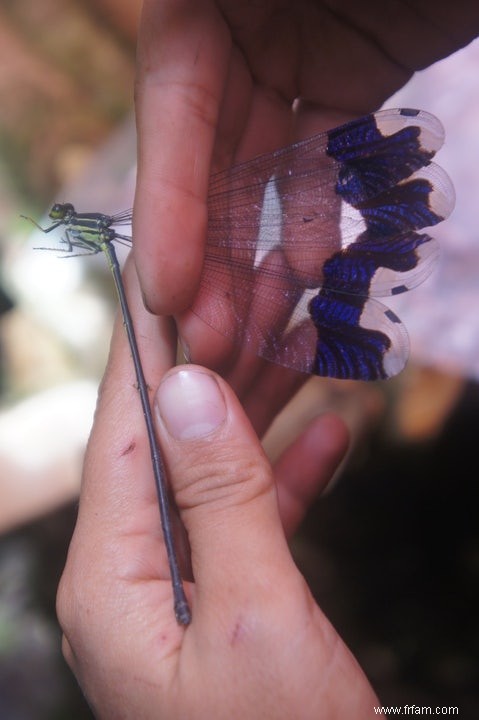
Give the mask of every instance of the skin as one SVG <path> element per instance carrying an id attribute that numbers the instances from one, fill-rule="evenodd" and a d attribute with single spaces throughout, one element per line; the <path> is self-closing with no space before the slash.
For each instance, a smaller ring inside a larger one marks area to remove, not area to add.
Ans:
<path id="1" fill-rule="evenodd" d="M 462 0 L 454 7 L 446 1 L 353 3 L 345 0 L 331 2 L 267 0 L 256 2 L 189 0 L 172 1 L 146 0 L 139 31 L 136 97 L 138 132 L 138 179 L 135 206 L 135 259 L 146 306 L 155 314 L 174 314 L 186 357 L 220 372 L 239 395 L 259 434 L 265 431 L 259 406 L 274 404 L 277 411 L 301 381 L 294 373 L 272 373 L 258 359 L 253 360 L 197 318 L 189 309 L 199 286 L 206 237 L 208 181 L 211 173 L 324 130 L 376 109 L 414 73 L 475 38 L 479 24 L 479 5 L 473 0 Z"/>
<path id="2" fill-rule="evenodd" d="M 157 427 L 172 487 L 191 550 L 188 590 L 194 622 L 186 629 L 176 625 L 146 441 L 129 352 L 121 322 L 117 322 L 85 463 L 78 521 L 58 595 L 58 616 L 64 631 L 64 654 L 98 717 L 147 719 L 298 718 L 372 718 L 378 702 L 361 669 L 314 601 L 289 552 L 286 540 L 297 526 L 312 498 L 326 485 L 347 447 L 347 432 L 337 417 L 317 417 L 271 468 L 258 439 L 302 381 L 294 373 L 236 354 L 188 310 L 199 283 L 206 229 L 206 201 L 209 173 L 375 109 L 416 71 L 470 41 L 479 29 L 479 6 L 474 2 L 336 3 L 268 1 L 145 0 L 139 34 L 136 100 L 139 136 L 139 171 L 135 210 L 135 257 L 126 270 L 126 282 L 142 355 L 156 413 Z M 174 313 L 183 343 L 196 360 L 221 369 L 228 383 L 208 369 L 190 366 L 174 368 L 176 335 L 170 315 Z M 155 315 L 144 313 L 143 300 Z"/>

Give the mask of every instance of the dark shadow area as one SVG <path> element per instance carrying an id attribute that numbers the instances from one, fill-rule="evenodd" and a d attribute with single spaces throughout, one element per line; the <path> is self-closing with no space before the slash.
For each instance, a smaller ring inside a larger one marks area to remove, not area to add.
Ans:
<path id="1" fill-rule="evenodd" d="M 93 717 L 72 674 L 61 656 L 61 633 L 55 615 L 55 600 L 58 583 L 65 562 L 69 541 L 74 527 L 77 505 L 67 507 L 45 518 L 0 538 L 0 605 L 3 616 L 0 620 L 0 719 L 5 720 L 89 720 Z"/>
<path id="2" fill-rule="evenodd" d="M 368 454 L 349 468 L 329 495 L 318 502 L 309 514 L 298 541 L 298 560 L 322 608 L 351 648 L 373 683 L 383 704 L 447 706 L 458 705 L 461 719 L 479 717 L 479 622 L 476 610 L 479 604 L 479 536 L 478 519 L 477 423 L 479 416 L 479 386 L 470 382 L 439 437 L 426 445 L 402 445 L 391 447 L 378 435 L 372 440 Z"/>

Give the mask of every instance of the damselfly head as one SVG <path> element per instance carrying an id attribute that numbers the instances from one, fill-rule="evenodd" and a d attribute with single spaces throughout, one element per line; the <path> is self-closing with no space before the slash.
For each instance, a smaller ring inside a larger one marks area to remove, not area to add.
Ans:
<path id="1" fill-rule="evenodd" d="M 49 213 L 49 218 L 55 221 L 60 221 L 64 220 L 74 212 L 74 206 L 70 203 L 55 203 L 52 207 Z"/>

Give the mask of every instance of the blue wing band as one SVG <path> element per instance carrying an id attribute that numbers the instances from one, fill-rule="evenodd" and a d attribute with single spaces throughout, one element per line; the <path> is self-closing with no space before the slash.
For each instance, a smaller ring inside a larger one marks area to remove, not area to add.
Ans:
<path id="1" fill-rule="evenodd" d="M 430 198 L 434 188 L 427 179 L 419 178 L 402 183 L 370 200 L 359 203 L 356 207 L 360 212 L 366 223 L 368 236 L 391 236 L 414 229 L 432 226 L 443 220 L 430 206 Z"/>
<path id="2" fill-rule="evenodd" d="M 431 199 L 434 188 L 427 178 L 409 176 L 429 163 L 434 153 L 421 146 L 421 128 L 414 126 L 405 127 L 392 134 L 383 135 L 377 125 L 375 116 L 371 115 L 328 132 L 327 153 L 340 163 L 335 190 L 342 200 L 356 208 L 364 220 L 365 229 L 355 240 L 324 263 L 322 288 L 309 304 L 309 313 L 318 333 L 313 372 L 320 375 L 371 380 L 389 377 L 390 373 L 385 366 L 385 357 L 392 344 L 385 332 L 361 326 L 361 321 L 374 275 L 382 267 L 398 272 L 406 272 L 416 267 L 420 259 L 417 249 L 431 240 L 429 235 L 415 233 L 416 229 L 434 225 L 444 218 L 431 208 Z M 400 322 L 393 312 L 384 311 L 383 318 L 391 325 Z M 397 285 L 392 294 L 407 289 L 406 285 Z"/>
<path id="3" fill-rule="evenodd" d="M 324 275 L 323 289 L 334 289 L 359 296 L 363 304 L 368 294 L 372 278 L 377 270 L 381 267 L 386 267 L 398 272 L 405 272 L 417 266 L 417 248 L 431 240 L 429 235 L 412 232 L 390 238 L 367 236 L 343 251 L 337 253 L 326 262 L 323 269 Z M 391 294 L 399 294 L 397 290 Z"/>
<path id="4" fill-rule="evenodd" d="M 379 129 L 374 115 L 370 115 L 329 131 L 326 153 L 341 163 L 336 184 L 336 192 L 347 202 L 354 206 L 380 193 L 386 188 L 393 186 L 420 168 L 428 164 L 435 152 L 422 147 L 420 140 L 422 130 L 417 126 L 408 126 L 391 135 L 383 135 Z"/>
<path id="5" fill-rule="evenodd" d="M 319 332 L 317 351 L 312 372 L 321 376 L 330 376 L 342 379 L 353 379 L 371 380 L 384 379 L 389 376 L 383 364 L 383 358 L 391 346 L 391 342 L 387 335 L 380 331 L 361 327 L 359 322 L 365 299 L 358 297 L 345 297 L 332 291 L 322 290 L 310 303 L 310 312 Z M 320 318 L 320 322 L 315 321 Z"/>
<path id="6" fill-rule="evenodd" d="M 444 219 L 430 208 L 430 198 L 433 188 L 429 181 L 424 179 L 417 179 L 406 182 L 379 196 L 358 206 L 366 224 L 366 230 L 358 236 L 357 240 L 346 248 L 334 254 L 324 265 L 323 272 L 324 276 L 323 287 L 346 291 L 366 297 L 369 293 L 370 283 L 376 271 L 381 267 L 388 268 L 397 272 L 406 272 L 416 267 L 420 259 L 416 249 L 431 240 L 429 234 L 416 234 L 415 229 L 433 225 Z"/>

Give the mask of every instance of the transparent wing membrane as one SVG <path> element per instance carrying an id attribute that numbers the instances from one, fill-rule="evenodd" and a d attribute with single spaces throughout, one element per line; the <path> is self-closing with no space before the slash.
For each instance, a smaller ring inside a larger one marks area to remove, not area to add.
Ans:
<path id="1" fill-rule="evenodd" d="M 428 233 L 417 232 L 440 222 L 450 214 L 454 205 L 454 190 L 446 172 L 430 161 L 445 139 L 441 123 L 433 116 L 419 110 L 402 109 L 381 111 L 216 174 L 210 182 L 208 239 L 201 288 L 193 310 L 210 326 L 267 359 L 306 372 L 345 378 L 373 379 L 390 377 L 402 368 L 408 356 L 407 333 L 396 316 L 371 297 L 399 294 L 416 286 L 429 275 L 438 256 L 438 245 Z"/>
<path id="2" fill-rule="evenodd" d="M 374 298 L 400 294 L 418 285 L 431 273 L 439 253 L 438 243 L 424 230 L 446 219 L 454 207 L 454 190 L 446 173 L 431 161 L 445 139 L 441 123 L 429 113 L 408 108 L 377 112 L 211 176 L 208 203 L 208 233 L 201 287 L 192 309 L 205 323 L 233 341 L 270 361 L 304 372 L 343 378 L 370 380 L 390 377 L 403 368 L 408 356 L 407 333 L 398 318 Z M 70 204 L 52 206 L 50 230 L 63 224 L 66 230 L 63 241 L 65 253 L 96 253 L 114 241 L 130 246 L 131 238 L 115 229 L 132 223 L 131 209 L 111 216 L 94 213 L 77 213 Z"/>

